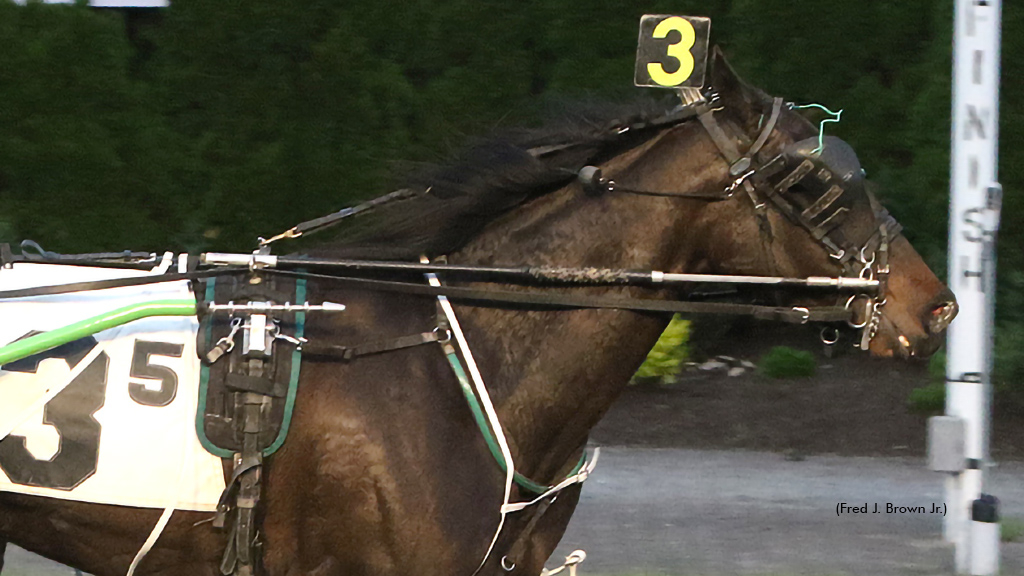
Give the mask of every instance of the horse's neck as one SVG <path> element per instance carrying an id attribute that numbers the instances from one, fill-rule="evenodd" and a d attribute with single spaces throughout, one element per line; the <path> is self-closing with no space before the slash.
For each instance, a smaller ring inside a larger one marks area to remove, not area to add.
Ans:
<path id="1" fill-rule="evenodd" d="M 666 325 L 668 318 L 618 311 L 512 311 L 489 308 L 457 307 L 470 344 L 488 386 L 492 390 L 519 468 L 541 480 L 551 480 L 584 442 L 590 430 L 614 401 Z M 586 199 L 576 186 L 570 186 L 521 208 L 493 225 L 466 248 L 451 256 L 454 263 L 589 266 L 641 269 L 693 268 L 702 258 L 696 250 L 707 230 L 700 221 L 701 205 L 676 199 L 611 194 Z M 666 171 L 644 168 L 642 173 L 629 174 L 629 183 L 659 189 L 682 186 L 693 189 L 702 184 Z M 648 151 L 648 147 L 630 152 L 609 167 L 636 165 Z M 686 211 L 695 213 L 687 226 Z M 622 295 L 627 289 L 613 289 Z"/>

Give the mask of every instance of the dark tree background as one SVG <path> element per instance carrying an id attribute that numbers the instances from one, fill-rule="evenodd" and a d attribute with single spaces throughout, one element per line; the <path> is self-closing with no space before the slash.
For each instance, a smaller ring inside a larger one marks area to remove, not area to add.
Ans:
<path id="1" fill-rule="evenodd" d="M 827 129 L 851 142 L 911 241 L 940 275 L 945 273 L 949 162 L 952 1 L 925 0 L 794 3 L 787 0 L 725 0 L 628 2 L 624 0 L 498 2 L 491 0 L 345 0 L 173 0 L 171 8 L 158 12 L 94 10 L 82 5 L 19 5 L 0 0 L 0 242 L 32 238 L 57 251 L 252 249 L 256 235 L 271 235 L 299 222 L 386 191 L 407 162 L 442 159 L 468 137 L 542 117 L 540 112 L 577 100 L 633 99 L 632 72 L 639 17 L 645 12 L 711 16 L 713 42 L 720 44 L 741 74 L 770 93 L 845 110 L 842 122 Z M 1000 178 L 1006 191 L 1000 240 L 1000 376 L 1004 382 L 1024 380 L 1024 265 L 1021 187 L 1024 182 L 1024 150 L 1012 145 L 1024 139 L 1024 92 L 1020 88 L 1024 62 L 1024 6 L 1004 2 Z"/>

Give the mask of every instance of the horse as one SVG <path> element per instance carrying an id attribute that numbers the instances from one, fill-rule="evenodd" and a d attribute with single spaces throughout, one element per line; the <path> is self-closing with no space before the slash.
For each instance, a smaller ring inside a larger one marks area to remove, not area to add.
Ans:
<path id="1" fill-rule="evenodd" d="M 408 258 L 446 254 L 449 263 L 480 265 L 528 263 L 743 275 L 844 276 L 838 255 L 810 230 L 795 223 L 778 205 L 756 196 L 723 156 L 721 138 L 695 119 L 660 122 L 668 109 L 655 107 L 597 120 L 591 118 L 556 129 L 519 133 L 481 147 L 413 182 L 428 190 L 419 200 L 399 203 L 362 231 L 325 241 L 312 255 Z M 342 362 L 335 358 L 305 356 L 289 439 L 265 466 L 260 533 L 265 574 L 294 576 L 539 574 L 561 537 L 580 497 L 577 483 L 536 505 L 501 517 L 506 475 L 487 448 L 445 356 L 432 346 L 418 346 Z M 667 324 L 666 314 L 615 309 L 556 309 L 526 305 L 456 304 L 457 316 L 494 403 L 517 471 L 543 483 L 555 483 L 572 471 L 587 443 L 588 433 L 612 405 Z M 865 257 L 865 269 L 886 275 L 884 298 L 865 308 L 859 298 L 807 292 L 773 293 L 789 310 L 807 311 L 819 303 L 844 302 L 855 310 L 857 326 L 872 324 L 863 344 L 876 357 L 923 358 L 936 350 L 956 309 L 955 298 L 896 229 L 881 220 L 875 200 L 864 190 L 846 195 L 847 218 L 833 229 L 849 238 L 875 238 L 873 247 L 889 249 L 884 271 Z M 0 493 L 0 540 L 100 576 L 124 574 L 161 512 Z M 427 296 L 393 294 L 310 279 L 309 290 L 315 297 L 348 305 L 345 314 L 312 318 L 306 331 L 310 342 L 356 342 L 418 333 L 436 326 L 437 301 Z M 761 157 L 771 158 L 797 143 L 819 137 L 819 127 L 740 79 L 716 49 L 708 82 L 716 93 L 713 116 L 735 145 L 761 139 Z M 178 511 L 136 573 L 216 576 L 227 536 L 210 525 L 208 514 Z M 605 186 L 602 194 L 575 177 L 586 164 L 646 195 Z M 595 289 L 607 294 L 652 300 L 679 297 L 679 290 L 608 286 Z M 534 497 L 516 486 L 513 502 Z M 699 196 L 731 190 L 714 203 Z"/>

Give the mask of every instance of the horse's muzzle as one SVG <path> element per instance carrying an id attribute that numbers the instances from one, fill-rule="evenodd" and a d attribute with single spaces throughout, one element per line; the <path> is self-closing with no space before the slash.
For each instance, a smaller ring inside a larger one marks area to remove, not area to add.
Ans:
<path id="1" fill-rule="evenodd" d="M 909 357 L 926 358 L 937 352 L 945 340 L 945 332 L 959 311 L 958 305 L 951 291 L 945 289 L 935 297 L 925 309 L 921 318 L 922 325 L 926 330 L 926 334 L 911 346 L 907 346 L 905 351 Z"/>

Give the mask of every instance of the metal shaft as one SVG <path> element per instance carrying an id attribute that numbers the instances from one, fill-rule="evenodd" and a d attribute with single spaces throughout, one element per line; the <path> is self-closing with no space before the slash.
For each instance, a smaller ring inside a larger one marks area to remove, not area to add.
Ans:
<path id="1" fill-rule="evenodd" d="M 820 277 L 798 278 L 676 273 L 656 271 L 641 271 L 587 267 L 521 266 L 504 267 L 366 260 L 340 260 L 242 254 L 206 253 L 201 260 L 208 265 L 248 265 L 256 267 L 274 267 L 284 269 L 301 269 L 355 272 L 435 273 L 451 279 L 482 280 L 515 282 L 587 285 L 672 285 L 698 283 L 741 284 L 817 287 L 828 287 L 840 289 L 876 289 L 878 280 L 852 277 Z"/>
<path id="2" fill-rule="evenodd" d="M 289 303 L 281 304 L 271 304 L 260 302 L 251 302 L 239 304 L 232 303 L 224 304 L 211 303 L 206 305 L 206 309 L 212 312 L 223 311 L 243 311 L 258 312 L 273 311 L 296 312 L 323 311 L 344 311 L 346 306 L 338 303 L 326 302 L 316 305 L 311 304 L 307 302 L 303 304 L 293 304 Z"/>

